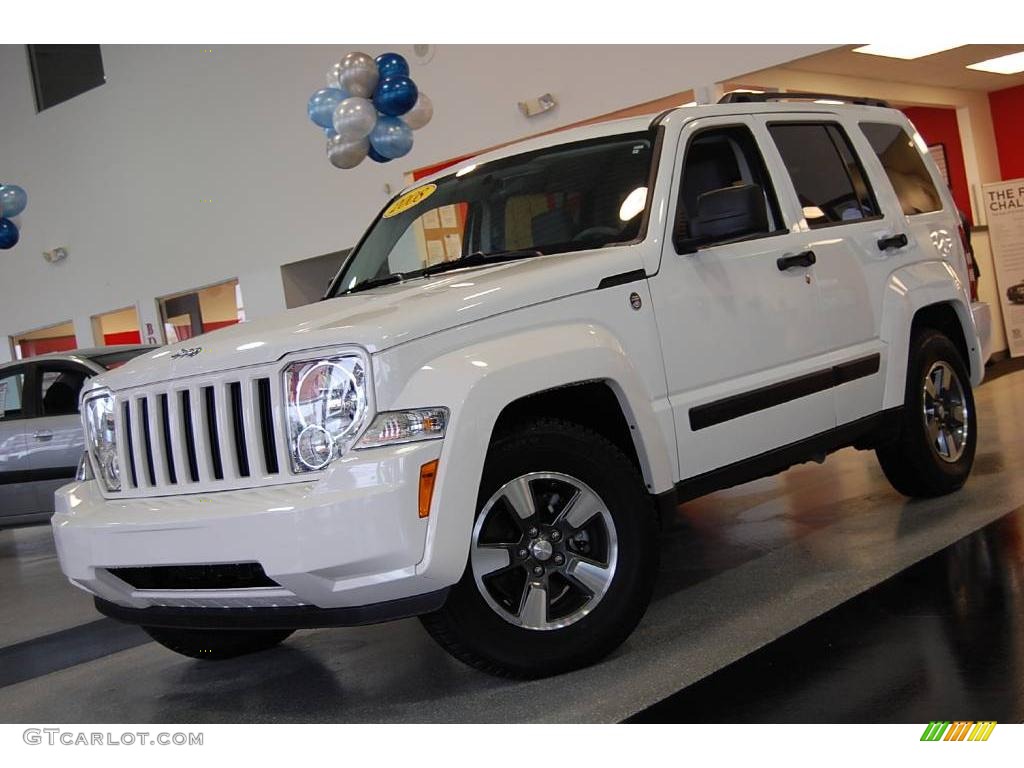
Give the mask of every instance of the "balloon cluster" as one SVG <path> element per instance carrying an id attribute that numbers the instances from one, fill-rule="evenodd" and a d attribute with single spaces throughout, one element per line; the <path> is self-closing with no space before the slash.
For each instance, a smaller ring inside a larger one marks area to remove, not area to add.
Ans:
<path id="1" fill-rule="evenodd" d="M 413 146 L 413 131 L 425 126 L 433 116 L 432 101 L 413 83 L 406 58 L 396 53 L 384 53 L 375 59 L 362 52 L 349 52 L 326 73 L 328 87 L 315 92 L 308 101 L 308 114 L 312 122 L 323 129 L 327 137 L 327 156 L 333 166 L 343 169 L 354 168 L 368 156 L 376 162 L 384 163 L 407 154 Z"/>
<path id="2" fill-rule="evenodd" d="M 24 189 L 19 186 L 11 184 L 0 184 L 0 249 L 6 250 L 15 246 L 20 238 L 18 227 L 11 219 L 21 214 L 27 205 L 27 195 Z"/>

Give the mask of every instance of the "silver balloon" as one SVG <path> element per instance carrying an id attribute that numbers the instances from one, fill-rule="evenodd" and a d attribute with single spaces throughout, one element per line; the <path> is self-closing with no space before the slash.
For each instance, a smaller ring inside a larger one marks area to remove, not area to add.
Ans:
<path id="1" fill-rule="evenodd" d="M 333 118 L 334 131 L 342 141 L 350 142 L 367 137 L 373 129 L 377 120 L 377 110 L 369 99 L 353 96 L 340 101 L 335 110 Z"/>
<path id="2" fill-rule="evenodd" d="M 367 54 L 357 51 L 346 54 L 338 64 L 338 75 L 339 87 L 354 96 L 369 98 L 376 88 L 379 76 L 377 64 L 374 59 Z"/>
<path id="3" fill-rule="evenodd" d="M 400 117 L 412 130 L 417 130 L 423 127 L 431 120 L 433 113 L 433 109 L 432 102 L 426 94 L 420 91 L 416 102 L 410 111 Z"/>
<path id="4" fill-rule="evenodd" d="M 326 75 L 326 82 L 328 87 L 340 89 L 340 75 L 341 67 L 340 63 L 335 63 L 328 71 Z"/>
<path id="5" fill-rule="evenodd" d="M 353 141 L 342 141 L 337 135 L 327 140 L 327 156 L 332 165 L 341 169 L 351 169 L 360 164 L 367 155 L 369 150 L 369 141 L 367 137 Z"/>

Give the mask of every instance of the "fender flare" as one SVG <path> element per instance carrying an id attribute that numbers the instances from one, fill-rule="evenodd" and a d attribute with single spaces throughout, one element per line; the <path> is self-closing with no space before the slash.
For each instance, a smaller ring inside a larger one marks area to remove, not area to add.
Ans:
<path id="1" fill-rule="evenodd" d="M 593 381 L 606 382 L 616 396 L 631 429 L 644 477 L 652 494 L 674 488 L 673 467 L 670 449 L 651 404 L 656 394 L 650 392 L 618 339 L 604 327 L 592 323 L 574 322 L 522 331 L 473 343 L 455 350 L 435 344 L 438 355 L 415 361 L 405 355 L 382 353 L 375 358 L 374 368 L 379 400 L 392 409 L 445 405 L 452 411 L 440 459 L 440 465 L 423 561 L 417 567 L 417 573 L 450 585 L 459 579 L 464 571 L 483 467 L 492 432 L 501 411 L 509 404 L 523 397 L 559 387 Z"/>
<path id="2" fill-rule="evenodd" d="M 891 272 L 887 282 L 882 303 L 881 340 L 887 345 L 888 357 L 883 408 L 899 407 L 905 400 L 906 374 L 910 351 L 910 336 L 914 317 L 920 310 L 933 305 L 948 304 L 956 313 L 967 346 L 972 385 L 979 384 L 984 374 L 981 346 L 973 320 L 968 295 L 964 286 L 954 270 L 944 261 L 935 260 L 915 263 Z"/>

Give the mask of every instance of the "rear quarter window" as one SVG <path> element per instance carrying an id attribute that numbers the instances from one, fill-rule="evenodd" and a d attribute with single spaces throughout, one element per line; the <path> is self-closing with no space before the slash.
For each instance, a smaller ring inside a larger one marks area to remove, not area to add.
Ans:
<path id="1" fill-rule="evenodd" d="M 881 163 L 901 205 L 904 215 L 914 215 L 941 210 L 943 206 L 941 198 L 918 148 L 910 135 L 900 125 L 885 123 L 864 123 L 859 125 Z"/>

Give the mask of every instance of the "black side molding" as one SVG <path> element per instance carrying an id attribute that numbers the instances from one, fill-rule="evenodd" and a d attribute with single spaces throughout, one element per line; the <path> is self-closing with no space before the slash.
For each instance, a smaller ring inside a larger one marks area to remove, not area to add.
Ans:
<path id="1" fill-rule="evenodd" d="M 691 408 L 689 414 L 691 430 L 696 431 L 798 399 L 878 372 L 880 367 L 880 354 L 876 353 L 852 361 L 715 401 Z"/>
<path id="2" fill-rule="evenodd" d="M 437 591 L 370 605 L 327 609 L 310 606 L 296 606 L 245 608 L 210 608 L 164 607 L 132 608 L 119 605 L 97 597 L 93 600 L 98 611 L 111 618 L 130 624 L 155 627 L 205 629 L 289 629 L 367 625 L 429 613 L 440 609 L 446 601 L 449 587 Z"/>
<path id="3" fill-rule="evenodd" d="M 902 406 L 886 410 L 813 436 L 703 474 L 688 478 L 676 484 L 676 504 L 680 504 L 716 491 L 779 473 L 794 465 L 814 460 L 822 461 L 827 454 L 846 447 L 871 448 L 897 436 Z"/>
<path id="4" fill-rule="evenodd" d="M 646 272 L 642 269 L 638 269 L 602 278 L 598 286 L 598 290 L 604 289 L 647 279 Z"/>

